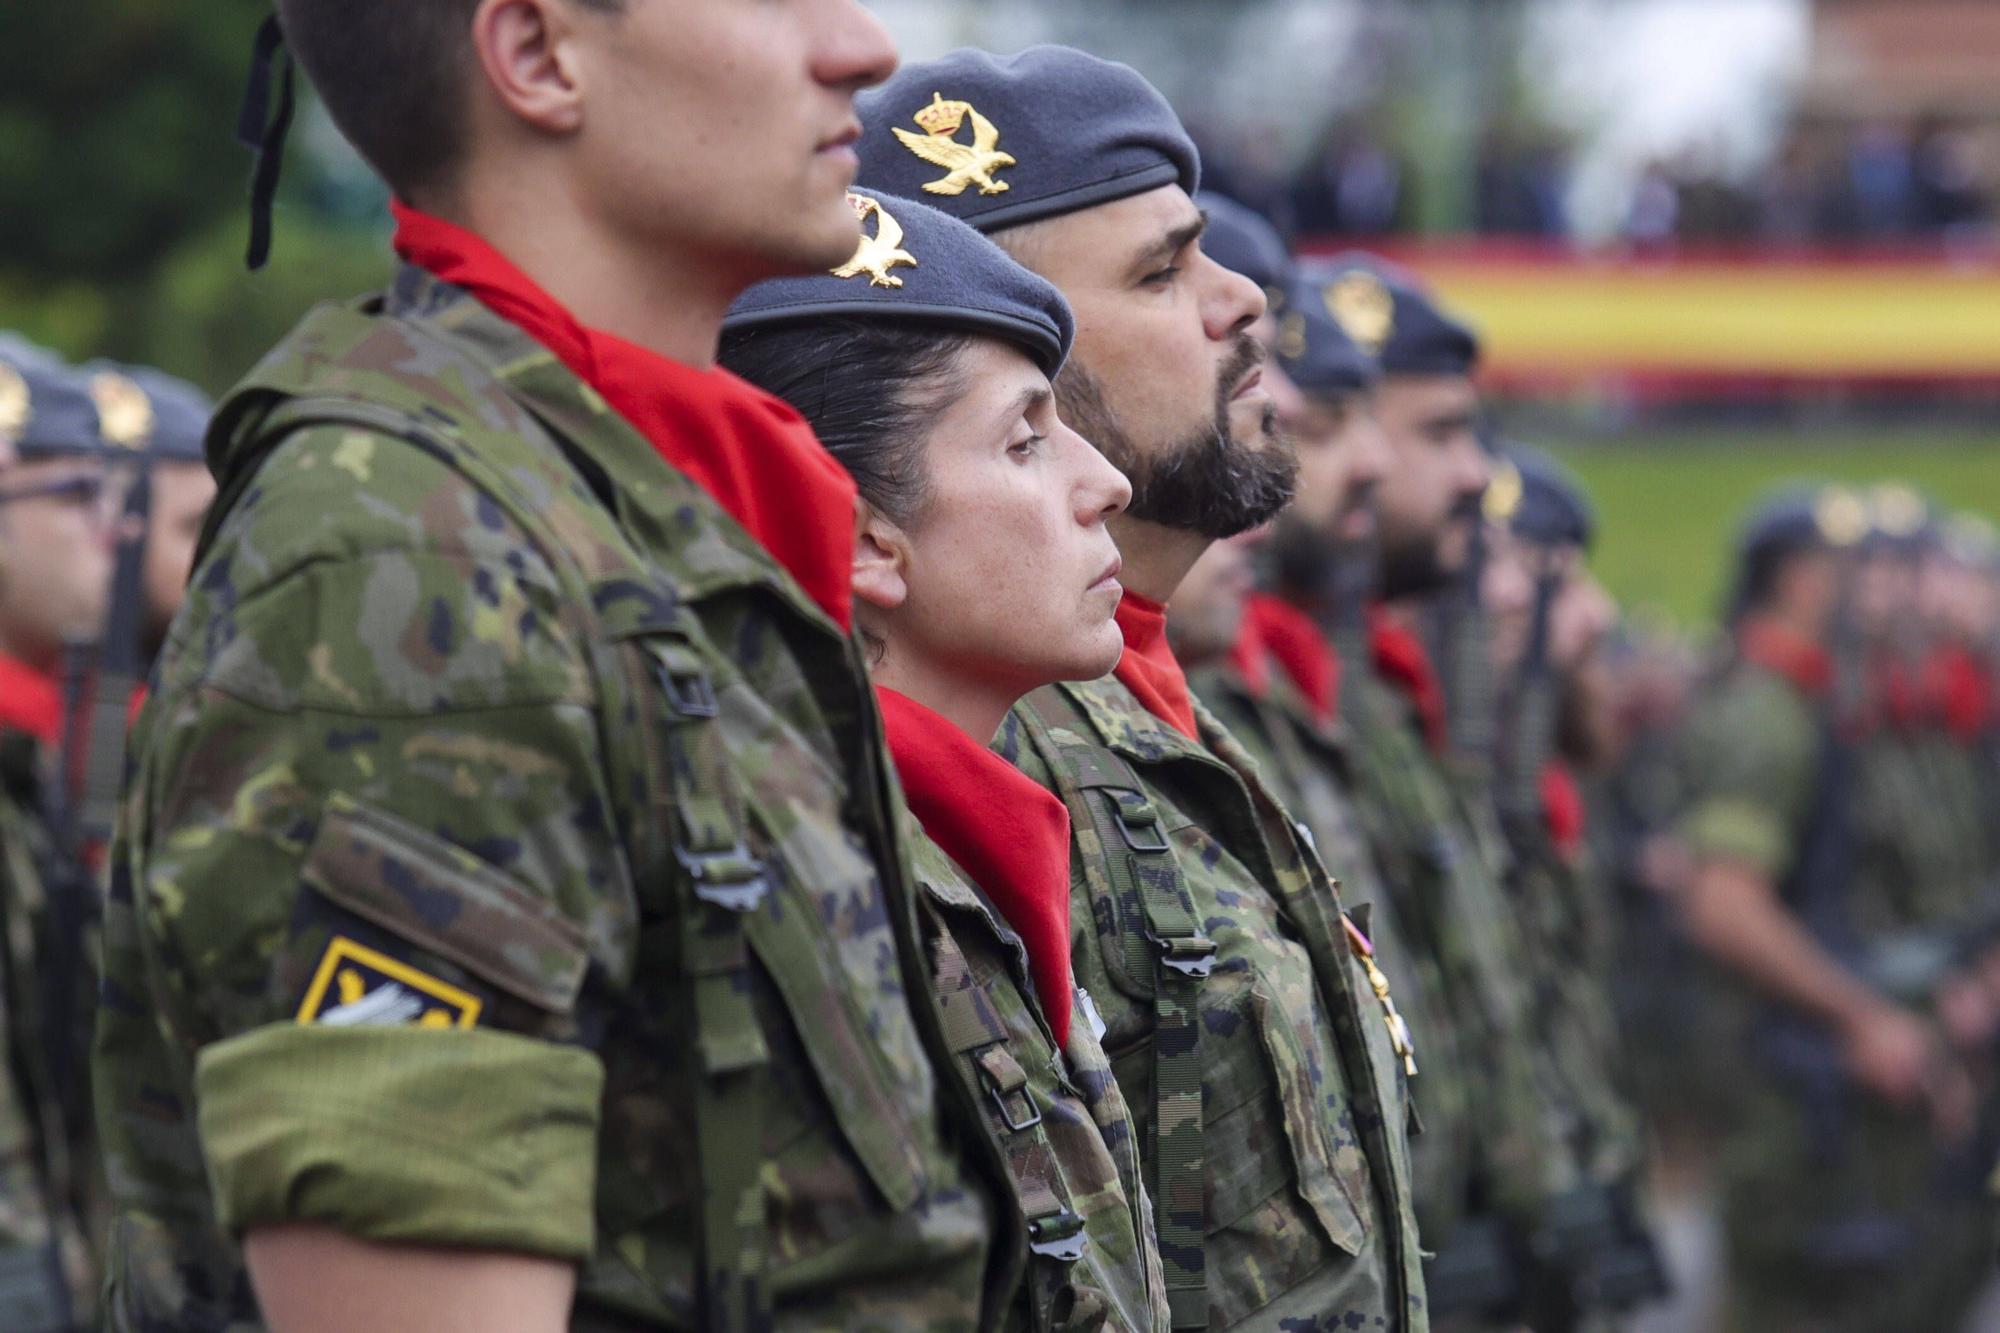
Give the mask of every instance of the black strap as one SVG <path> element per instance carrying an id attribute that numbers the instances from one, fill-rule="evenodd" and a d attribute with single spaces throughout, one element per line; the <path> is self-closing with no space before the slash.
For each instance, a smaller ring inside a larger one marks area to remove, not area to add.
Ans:
<path id="1" fill-rule="evenodd" d="M 295 71 L 278 17 L 274 14 L 267 16 L 255 35 L 250 71 L 236 129 L 236 140 L 255 154 L 250 186 L 250 232 L 245 265 L 254 272 L 268 261 L 271 240 L 273 201 L 282 165 L 285 142 L 295 110 Z M 278 72 L 279 92 L 275 117 L 271 113 L 271 89 L 274 67 Z"/>

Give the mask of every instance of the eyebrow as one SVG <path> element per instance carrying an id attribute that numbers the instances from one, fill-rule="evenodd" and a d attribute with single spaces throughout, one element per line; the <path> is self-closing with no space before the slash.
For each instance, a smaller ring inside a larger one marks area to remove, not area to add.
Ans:
<path id="1" fill-rule="evenodd" d="M 1011 420 L 1018 415 L 1025 415 L 1028 411 L 1052 401 L 1053 395 L 1049 387 L 1044 385 L 1026 388 L 1012 400 L 1002 414 L 1003 419 Z"/>
<path id="2" fill-rule="evenodd" d="M 1130 268 L 1135 275 L 1142 275 L 1153 266 L 1170 258 L 1195 241 L 1205 232 L 1208 222 L 1206 214 L 1202 213 L 1195 218 L 1179 224 L 1156 239 L 1134 257 Z"/>

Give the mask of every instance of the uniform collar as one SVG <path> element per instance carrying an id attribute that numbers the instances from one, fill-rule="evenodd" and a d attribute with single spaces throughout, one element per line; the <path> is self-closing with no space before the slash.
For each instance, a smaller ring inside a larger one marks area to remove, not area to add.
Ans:
<path id="1" fill-rule="evenodd" d="M 0 656 L 0 731 L 16 731 L 31 735 L 44 747 L 53 747 L 57 742 L 61 724 L 62 706 L 60 687 L 52 676 L 10 656 Z"/>
<path id="2" fill-rule="evenodd" d="M 1171 650 L 1167 635 L 1167 607 L 1127 590 L 1117 607 L 1116 618 L 1125 639 L 1125 649 L 1113 673 L 1153 715 L 1191 740 L 1200 737 L 1192 697 L 1183 669 Z"/>

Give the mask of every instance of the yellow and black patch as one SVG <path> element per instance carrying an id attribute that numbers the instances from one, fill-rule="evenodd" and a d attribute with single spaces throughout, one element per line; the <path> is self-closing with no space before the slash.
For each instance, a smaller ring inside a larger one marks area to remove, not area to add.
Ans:
<path id="1" fill-rule="evenodd" d="M 327 945 L 296 1016 L 298 1023 L 343 1026 L 414 1026 L 439 1029 L 474 1027 L 483 1004 L 478 996 L 343 935 L 336 935 Z"/>

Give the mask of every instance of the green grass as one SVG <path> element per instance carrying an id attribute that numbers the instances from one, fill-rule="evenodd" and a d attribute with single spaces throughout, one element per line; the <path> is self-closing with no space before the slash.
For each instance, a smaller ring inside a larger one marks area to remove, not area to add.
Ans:
<path id="1" fill-rule="evenodd" d="M 1579 473 L 1599 510 L 1600 534 L 1593 565 L 1609 588 L 1629 610 L 1691 627 L 1712 621 L 1730 571 L 1731 553 L 1742 518 L 1759 497 L 1783 482 L 1801 480 L 1865 483 L 1900 480 L 1914 484 L 1940 503 L 2000 520 L 2000 429 L 1984 433 L 1961 427 L 1932 431 L 1907 427 L 1877 431 L 1849 429 L 1812 435 L 1794 432 L 1720 432 L 1650 433 L 1620 438 L 1616 443 L 1560 446 L 1552 450 Z"/>

